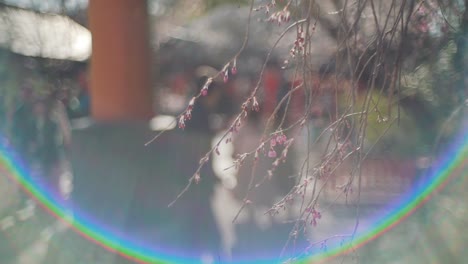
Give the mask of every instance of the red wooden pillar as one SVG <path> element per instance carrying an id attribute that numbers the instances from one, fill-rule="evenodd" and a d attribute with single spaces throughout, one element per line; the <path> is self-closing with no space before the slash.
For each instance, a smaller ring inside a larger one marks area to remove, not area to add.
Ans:
<path id="1" fill-rule="evenodd" d="M 146 0 L 90 0 L 89 7 L 89 24 L 92 34 L 91 78 L 90 82 L 91 104 L 92 115 L 97 121 L 102 121 L 144 120 L 152 117 L 152 95 L 150 78 L 150 56 L 147 5 Z"/>

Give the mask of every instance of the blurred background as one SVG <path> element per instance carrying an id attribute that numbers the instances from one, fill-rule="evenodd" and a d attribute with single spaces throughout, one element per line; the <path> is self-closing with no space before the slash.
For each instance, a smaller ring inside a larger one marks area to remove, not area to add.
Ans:
<path id="1" fill-rule="evenodd" d="M 248 0 L 2 0 L 0 4 L 0 133 L 2 139 L 2 155 L 14 161 L 10 167 L 1 158 L 0 193 L 0 263 L 50 264 L 59 263 L 134 263 L 92 241 L 69 226 L 84 219 L 96 227 L 121 237 L 121 245 L 132 243 L 149 248 L 156 255 L 162 253 L 203 263 L 273 263 L 300 255 L 312 246 L 319 245 L 312 252 L 323 252 L 329 246 L 349 240 L 359 218 L 359 231 L 365 231 L 373 226 L 375 218 L 385 213 L 403 196 L 416 190 L 456 136 L 467 129 L 467 51 L 464 43 L 468 29 L 468 17 L 464 1 L 443 1 L 435 8 L 436 1 L 426 1 L 412 19 L 399 92 L 367 89 L 365 82 L 374 73 L 364 66 L 357 87 L 337 58 L 343 52 L 339 45 L 339 1 L 322 1 L 323 17 L 319 17 L 310 41 L 310 77 L 298 79 L 290 52 L 297 35 L 296 30 L 290 31 L 276 44 L 286 26 L 267 22 L 266 10 L 254 11 L 250 20 L 249 40 L 235 62 L 235 69 L 213 80 L 206 95 L 198 99 L 184 130 L 178 128 L 178 117 L 211 76 L 215 76 L 243 46 L 249 13 Z M 445 187 L 432 196 L 431 200 L 394 228 L 359 249 L 335 258 L 336 263 L 464 263 L 468 238 L 463 231 L 468 225 L 466 157 L 462 157 L 462 165 Z M 298 184 L 299 174 L 308 174 L 324 159 L 332 133 L 327 129 L 349 105 L 348 96 L 356 86 L 356 105 L 364 105 L 367 100 L 379 102 L 369 116 L 365 139 L 370 154 L 363 164 L 360 197 L 355 194 L 343 195 L 343 187 L 358 189 L 357 182 L 346 184 L 353 167 L 351 162 L 343 163 L 325 180 L 317 209 L 320 213 L 316 223 L 299 234 L 290 235 L 302 213 L 301 201 L 296 200 L 274 217 L 266 213 Z M 242 167 L 233 166 L 239 154 L 251 152 L 260 144 L 269 118 L 289 90 L 305 81 L 315 82 L 311 109 L 306 109 L 301 89 L 289 96 L 288 109 L 280 108 L 276 116 L 284 116 L 284 126 L 295 124 L 309 111 L 306 124 L 284 134 L 295 139 L 287 160 L 276 169 L 273 177 L 268 177 L 272 159 L 261 156 L 254 171 L 252 159 L 246 160 Z M 51 215 L 47 208 L 11 175 L 11 167 L 21 168 L 26 179 L 41 188 L 62 209 L 61 219 Z M 229 134 L 231 142 L 225 144 L 223 138 L 256 83 L 260 83 L 259 111 L 251 111 L 238 133 Z M 167 207 L 184 188 L 199 166 L 199 161 L 211 149 L 209 161 L 200 168 L 200 182 L 193 185 L 173 206 Z M 367 27 L 370 19 L 363 15 L 362 33 L 352 56 L 367 56 L 359 47 L 369 43 L 374 29 Z M 381 61 L 391 63 L 398 53 L 390 48 Z M 398 126 L 384 125 L 386 116 L 399 116 Z M 252 174 L 256 188 L 248 193 Z M 273 1 L 254 1 L 257 7 Z M 386 1 L 375 1 L 384 10 Z M 148 144 L 161 130 L 166 132 Z M 281 9 L 287 1 L 277 1 Z"/>

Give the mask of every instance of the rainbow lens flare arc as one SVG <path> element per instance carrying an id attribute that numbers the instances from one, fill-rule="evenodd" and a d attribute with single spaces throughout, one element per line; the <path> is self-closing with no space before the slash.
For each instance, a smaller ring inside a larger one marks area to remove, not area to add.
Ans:
<path id="1" fill-rule="evenodd" d="M 426 181 L 400 199 L 393 207 L 386 211 L 387 213 L 376 218 L 372 225 L 367 227 L 365 231 L 358 232 L 350 242 L 345 242 L 321 252 L 297 258 L 293 263 L 317 263 L 340 255 L 363 246 L 400 223 L 424 203 L 436 192 L 448 182 L 450 178 L 457 176 L 465 177 L 468 163 L 468 133 L 461 133 L 454 141 L 443 156 L 438 160 L 429 174 Z M 75 215 L 74 220 L 68 223 L 74 231 L 87 239 L 104 248 L 137 263 L 155 263 L 159 264 L 174 263 L 202 263 L 193 259 L 180 257 L 163 251 L 156 251 L 128 239 L 124 236 L 116 234 L 104 226 L 99 225 L 82 215 Z M 36 184 L 12 154 L 11 150 L 3 147 L 0 151 L 0 168 L 45 209 L 57 218 L 66 219 L 66 210 L 47 191 Z M 248 263 L 273 263 L 278 260 L 273 256 L 268 260 L 253 260 Z"/>

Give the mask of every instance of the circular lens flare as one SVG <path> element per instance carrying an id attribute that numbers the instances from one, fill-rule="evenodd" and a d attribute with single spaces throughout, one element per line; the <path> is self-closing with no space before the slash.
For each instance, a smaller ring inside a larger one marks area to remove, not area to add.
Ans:
<path id="1" fill-rule="evenodd" d="M 425 181 L 405 195 L 391 208 L 374 220 L 371 226 L 366 226 L 366 230 L 359 230 L 349 242 L 338 242 L 328 247 L 327 251 L 312 252 L 305 256 L 297 257 L 294 263 L 314 263 L 326 260 L 356 249 L 378 237 L 397 225 L 428 200 L 430 196 L 447 183 L 448 179 L 466 173 L 468 152 L 468 133 L 462 133 L 451 145 L 443 157 L 439 159 Z M 112 230 L 91 220 L 83 214 L 75 215 L 73 221 L 68 222 L 71 228 L 80 235 L 102 247 L 137 263 L 202 263 L 202 260 L 195 260 L 189 257 L 182 257 L 175 252 L 161 249 L 156 250 L 131 240 Z M 14 157 L 11 150 L 4 148 L 0 148 L 0 169 L 4 172 L 32 197 L 39 202 L 41 206 L 53 215 L 67 221 L 65 208 L 45 189 L 35 183 L 25 169 Z M 270 259 L 245 261 L 241 263 L 274 263 L 279 261 L 273 257 Z"/>

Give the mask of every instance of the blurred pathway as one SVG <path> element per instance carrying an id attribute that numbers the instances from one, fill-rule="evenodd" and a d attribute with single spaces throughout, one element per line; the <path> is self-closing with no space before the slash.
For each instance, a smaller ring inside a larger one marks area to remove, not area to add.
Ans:
<path id="1" fill-rule="evenodd" d="M 41 230 L 40 234 L 38 239 L 34 241 L 31 245 L 22 251 L 19 255 L 17 259 L 16 264 L 30 264 L 34 263 L 36 264 L 40 264 L 44 263 L 49 247 L 50 241 L 52 238 L 54 236 L 61 233 L 66 230 L 66 224 L 61 220 L 57 220 L 57 221 Z"/>

